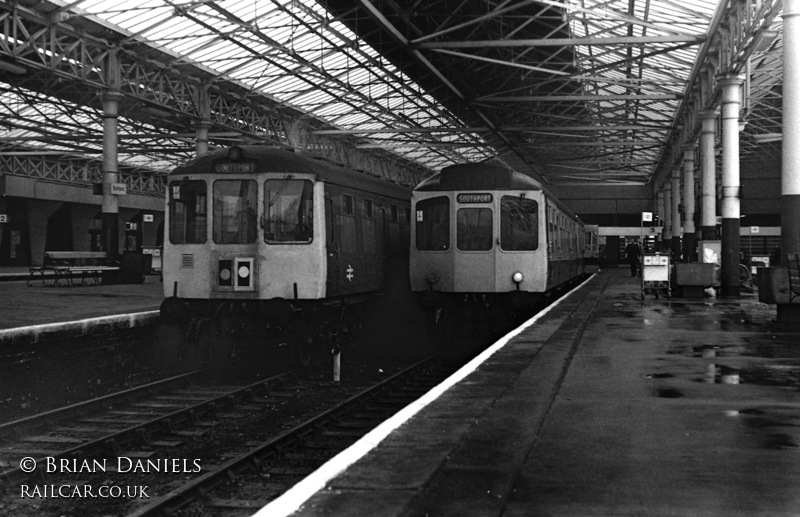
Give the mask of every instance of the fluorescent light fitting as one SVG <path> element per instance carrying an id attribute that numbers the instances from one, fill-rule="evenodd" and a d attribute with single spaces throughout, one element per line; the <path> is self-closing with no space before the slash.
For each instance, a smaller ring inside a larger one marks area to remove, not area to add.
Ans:
<path id="1" fill-rule="evenodd" d="M 782 133 L 767 133 L 763 134 L 757 134 L 753 135 L 754 141 L 759 144 L 773 142 L 782 141 Z"/>
<path id="2" fill-rule="evenodd" d="M 27 72 L 27 69 L 23 67 L 13 63 L 4 60 L 0 60 L 0 70 L 4 70 L 16 74 L 23 74 Z"/>

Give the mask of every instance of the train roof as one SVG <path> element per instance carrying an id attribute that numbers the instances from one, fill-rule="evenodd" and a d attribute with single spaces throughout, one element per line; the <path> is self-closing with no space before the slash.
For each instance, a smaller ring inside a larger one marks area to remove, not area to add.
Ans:
<path id="1" fill-rule="evenodd" d="M 541 183 L 526 175 L 503 167 L 476 163 L 458 164 L 446 167 L 439 173 L 426 179 L 415 187 L 414 191 L 440 191 L 463 190 L 543 190 Z"/>
<path id="2" fill-rule="evenodd" d="M 565 212 L 576 219 L 579 223 L 583 224 L 577 216 L 551 193 L 538 181 L 524 174 L 500 166 L 477 163 L 465 163 L 446 167 L 439 173 L 426 179 L 417 185 L 413 190 L 433 192 L 440 191 L 508 190 L 532 190 L 543 191 L 549 200 Z"/>
<path id="3" fill-rule="evenodd" d="M 255 171 L 261 171 L 283 173 L 301 173 L 314 174 L 326 182 L 361 190 L 365 190 L 387 196 L 407 200 L 410 192 L 410 188 L 382 179 L 308 155 L 297 153 L 289 149 L 259 145 L 240 145 L 226 148 L 216 149 L 177 167 L 170 174 L 170 178 L 201 174 L 224 174 L 217 171 L 216 164 L 237 162 L 246 163 L 255 163 Z"/>

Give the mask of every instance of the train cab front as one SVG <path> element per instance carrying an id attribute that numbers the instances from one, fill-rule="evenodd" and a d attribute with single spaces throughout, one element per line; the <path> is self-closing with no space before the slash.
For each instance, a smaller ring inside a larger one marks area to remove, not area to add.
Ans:
<path id="1" fill-rule="evenodd" d="M 168 189 L 166 230 L 163 265 L 165 299 L 161 314 L 167 319 L 180 319 L 182 311 L 188 315 L 219 312 L 221 306 L 233 306 L 251 313 L 259 313 L 263 301 L 275 300 L 284 308 L 273 312 L 285 315 L 288 310 L 279 300 L 315 299 L 320 296 L 320 277 L 324 278 L 324 227 L 317 214 L 322 213 L 323 190 L 313 174 L 291 173 L 291 164 L 279 163 L 280 158 L 286 161 L 287 152 L 252 148 L 245 146 L 211 153 L 176 169 L 171 175 Z"/>

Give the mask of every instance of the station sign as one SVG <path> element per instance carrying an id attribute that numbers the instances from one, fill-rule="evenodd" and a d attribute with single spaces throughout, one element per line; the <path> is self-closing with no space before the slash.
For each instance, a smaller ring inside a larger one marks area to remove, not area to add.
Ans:
<path id="1" fill-rule="evenodd" d="M 642 212 L 642 222 L 652 222 L 653 220 L 653 213 L 651 212 Z"/>
<path id="2" fill-rule="evenodd" d="M 7 214 L 0 214 L 0 223 L 6 223 L 8 222 L 8 218 Z"/>
<path id="3" fill-rule="evenodd" d="M 154 222 L 154 218 L 153 214 L 143 214 L 143 222 L 147 223 L 151 223 Z"/>
<path id="4" fill-rule="evenodd" d="M 123 183 L 111 183 L 110 186 L 110 193 L 113 195 L 125 195 L 127 194 L 126 185 Z"/>
<path id="5" fill-rule="evenodd" d="M 462 204 L 479 203 L 488 203 L 492 202 L 493 198 L 492 193 L 475 193 L 463 194 L 457 194 L 457 202 Z"/>

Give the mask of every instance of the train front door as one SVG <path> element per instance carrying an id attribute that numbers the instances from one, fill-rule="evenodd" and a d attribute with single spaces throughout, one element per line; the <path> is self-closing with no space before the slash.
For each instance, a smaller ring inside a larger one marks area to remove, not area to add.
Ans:
<path id="1" fill-rule="evenodd" d="M 493 248 L 495 244 L 493 236 L 494 231 L 493 212 L 491 206 L 463 206 L 456 211 L 456 252 L 454 256 L 454 291 L 459 292 L 493 292 L 495 280 L 495 259 Z"/>

